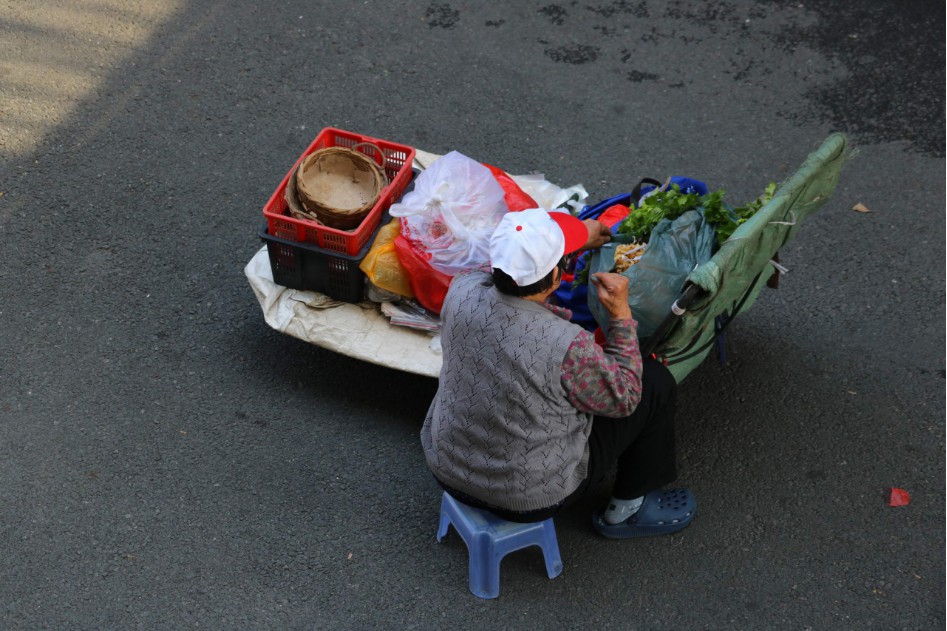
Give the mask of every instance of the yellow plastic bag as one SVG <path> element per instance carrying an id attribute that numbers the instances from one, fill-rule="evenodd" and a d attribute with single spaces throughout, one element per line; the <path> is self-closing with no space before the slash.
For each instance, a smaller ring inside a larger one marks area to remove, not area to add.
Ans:
<path id="1" fill-rule="evenodd" d="M 399 219 L 395 218 L 380 229 L 372 246 L 359 266 L 373 284 L 380 288 L 408 298 L 414 298 L 408 275 L 400 263 L 394 245 L 394 240 L 400 233 L 400 224 Z"/>

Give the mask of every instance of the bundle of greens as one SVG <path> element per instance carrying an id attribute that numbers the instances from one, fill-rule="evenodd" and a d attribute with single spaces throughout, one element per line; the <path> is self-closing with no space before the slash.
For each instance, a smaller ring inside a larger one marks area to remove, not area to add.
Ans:
<path id="1" fill-rule="evenodd" d="M 737 228 L 753 216 L 764 205 L 772 199 L 775 193 L 777 186 L 775 182 L 770 182 L 764 190 L 763 194 L 755 200 L 741 207 L 731 208 L 722 202 L 723 191 L 719 190 L 703 197 L 704 215 L 707 221 L 715 228 L 718 244 L 722 245 L 732 234 Z"/>
<path id="2" fill-rule="evenodd" d="M 722 244 L 729 238 L 739 225 L 743 224 L 774 196 L 776 184 L 771 182 L 760 197 L 745 206 L 732 208 L 723 202 L 724 190 L 720 189 L 702 196 L 695 194 L 682 193 L 678 184 L 672 184 L 670 188 L 656 192 L 642 200 L 638 208 L 634 209 L 620 224 L 618 233 L 629 234 L 637 241 L 646 242 L 655 226 L 663 219 L 674 220 L 690 210 L 702 210 L 706 220 L 715 228 L 718 243 Z"/>
<path id="3" fill-rule="evenodd" d="M 643 199 L 637 208 L 633 209 L 621 223 L 618 230 L 619 234 L 630 234 L 637 242 L 647 242 L 654 227 L 663 219 L 674 220 L 686 212 L 700 207 L 702 198 L 698 195 L 682 193 L 678 184 L 672 184 L 670 188 L 658 191 Z"/>

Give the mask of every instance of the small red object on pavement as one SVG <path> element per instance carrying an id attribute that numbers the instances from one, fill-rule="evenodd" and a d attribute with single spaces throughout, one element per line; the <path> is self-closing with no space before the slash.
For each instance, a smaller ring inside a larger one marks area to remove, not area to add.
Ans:
<path id="1" fill-rule="evenodd" d="M 905 506 L 910 503 L 910 496 L 908 492 L 900 488 L 892 487 L 890 495 L 889 506 L 894 507 Z"/>

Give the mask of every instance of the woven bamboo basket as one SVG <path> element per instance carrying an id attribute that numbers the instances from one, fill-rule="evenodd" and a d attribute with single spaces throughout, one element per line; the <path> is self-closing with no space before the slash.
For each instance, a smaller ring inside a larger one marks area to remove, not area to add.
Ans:
<path id="1" fill-rule="evenodd" d="M 284 192 L 284 196 L 290 215 L 296 219 L 300 219 L 310 221 L 320 225 L 324 225 L 313 212 L 311 213 L 300 203 L 297 191 L 297 175 L 299 168 L 293 170 Z"/>
<path id="2" fill-rule="evenodd" d="M 344 230 L 355 229 L 374 206 L 387 183 L 384 167 L 384 154 L 378 147 L 370 143 L 361 143 L 352 148 L 336 146 L 324 148 L 312 153 L 301 162 L 295 174 L 295 187 L 302 215 L 296 218 L 316 219 L 328 227 Z M 382 165 L 356 148 L 363 145 L 372 147 L 382 161 Z"/>

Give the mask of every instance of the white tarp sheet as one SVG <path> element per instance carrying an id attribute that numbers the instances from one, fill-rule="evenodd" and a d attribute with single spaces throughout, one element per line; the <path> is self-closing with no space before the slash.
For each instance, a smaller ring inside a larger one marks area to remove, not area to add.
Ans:
<path id="1" fill-rule="evenodd" d="M 253 257 L 244 270 L 262 309 L 265 321 L 276 330 L 326 349 L 368 362 L 411 373 L 435 378 L 439 375 L 442 361 L 439 337 L 404 327 L 390 325 L 377 304 L 367 302 L 352 304 L 338 301 L 317 292 L 292 289 L 278 285 L 274 282 L 265 245 Z M 564 190 L 546 181 L 542 175 L 512 176 L 519 186 L 542 206 L 549 208 L 558 206 L 572 195 L 580 197 L 576 205 L 580 208 L 587 194 L 580 184 Z M 423 169 L 440 156 L 417 150 L 414 167 Z"/>
<path id="2" fill-rule="evenodd" d="M 368 302 L 353 304 L 337 301 L 317 292 L 290 289 L 274 283 L 266 247 L 262 247 L 250 261 L 244 270 L 263 311 L 265 321 L 274 329 L 313 344 L 348 356 L 395 369 L 431 377 L 439 376 L 442 359 L 439 350 L 439 340 L 430 334 L 398 326 L 391 326 L 376 304 Z"/>

